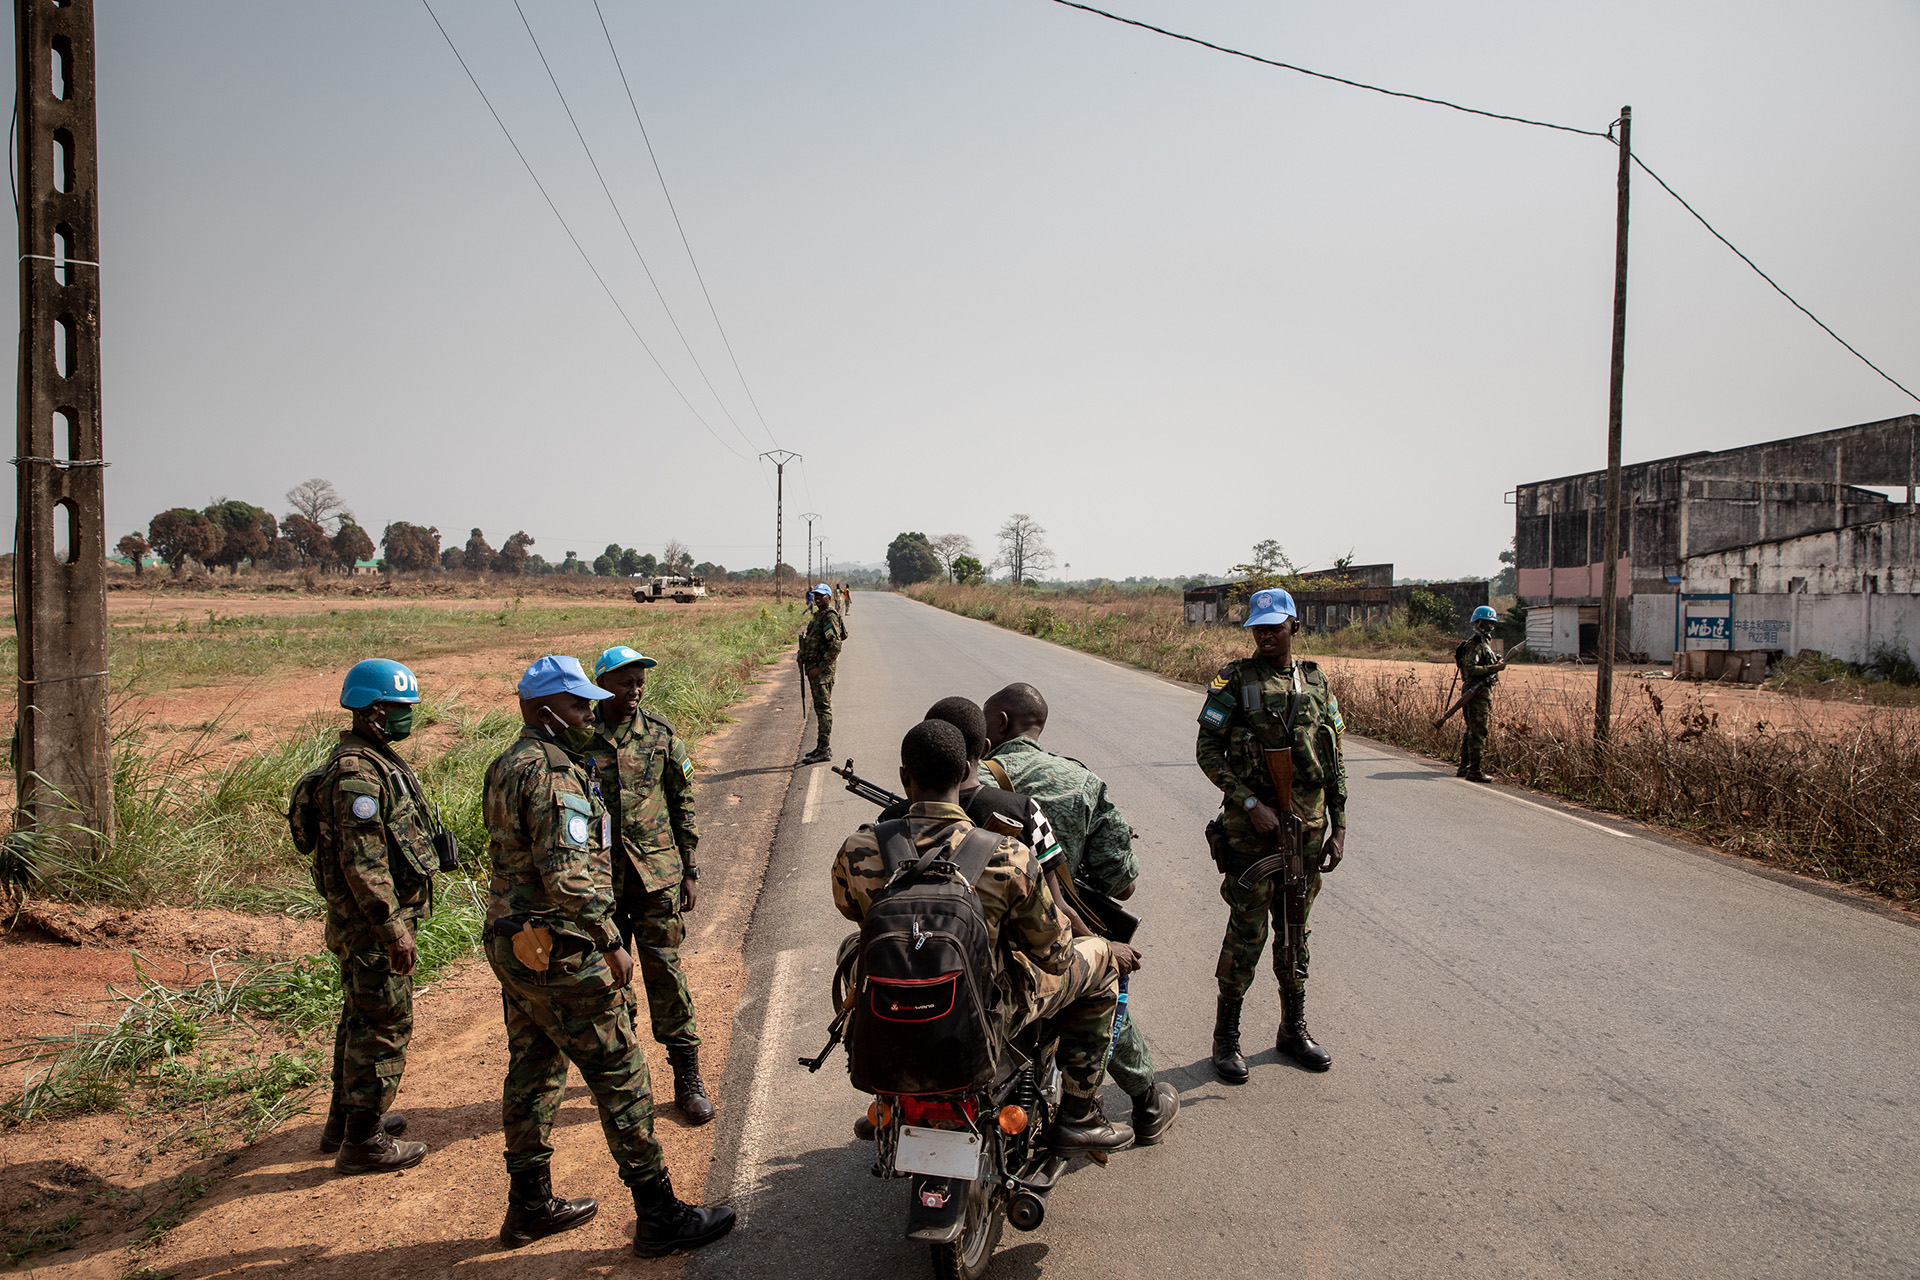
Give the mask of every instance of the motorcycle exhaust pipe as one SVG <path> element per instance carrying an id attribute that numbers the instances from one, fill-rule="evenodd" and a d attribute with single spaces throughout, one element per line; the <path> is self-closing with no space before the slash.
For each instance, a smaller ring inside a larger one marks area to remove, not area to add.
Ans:
<path id="1" fill-rule="evenodd" d="M 1039 1192 L 1026 1188 L 1021 1188 L 1010 1198 L 1007 1209 L 1007 1221 L 1019 1230 L 1030 1232 L 1039 1228 L 1044 1220 L 1049 1189 L 1045 1192 Z"/>

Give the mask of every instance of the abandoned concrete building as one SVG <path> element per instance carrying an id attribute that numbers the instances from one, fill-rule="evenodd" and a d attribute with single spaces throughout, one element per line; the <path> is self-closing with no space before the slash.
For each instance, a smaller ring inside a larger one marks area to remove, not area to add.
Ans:
<path id="1" fill-rule="evenodd" d="M 1463 633 L 1472 608 L 1488 603 L 1488 583 L 1482 580 L 1395 586 L 1392 562 L 1307 572 L 1300 575 L 1304 585 L 1292 592 L 1303 630 L 1317 634 L 1348 626 L 1382 626 L 1389 623 L 1396 611 L 1404 610 L 1415 590 L 1425 591 L 1452 602 Z M 1184 596 L 1186 622 L 1190 625 L 1233 622 L 1244 618 L 1244 609 L 1235 603 L 1245 584 L 1228 582 L 1187 589 Z"/>
<path id="2" fill-rule="evenodd" d="M 1734 449 L 1677 456 L 1623 467 L 1620 535 L 1618 651 L 1662 662 L 1690 652 L 1794 655 L 1811 649 L 1859 663 L 1884 644 L 1920 656 L 1920 537 L 1916 538 L 1915 486 L 1920 483 L 1920 414 L 1906 416 Z M 1604 554 L 1606 473 L 1599 471 L 1524 484 L 1514 491 L 1517 595 L 1528 611 L 1528 647 L 1537 654 L 1567 657 L 1596 652 Z"/>

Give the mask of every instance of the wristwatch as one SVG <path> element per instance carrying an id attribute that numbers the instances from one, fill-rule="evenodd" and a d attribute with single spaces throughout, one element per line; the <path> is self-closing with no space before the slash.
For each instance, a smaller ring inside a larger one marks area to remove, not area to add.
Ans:
<path id="1" fill-rule="evenodd" d="M 683 865 L 683 879 L 690 880 L 697 880 L 699 877 L 698 869 L 690 865 Z"/>
<path id="2" fill-rule="evenodd" d="M 1250 794 L 1243 803 L 1243 808 L 1250 813 L 1260 802 L 1256 796 Z"/>

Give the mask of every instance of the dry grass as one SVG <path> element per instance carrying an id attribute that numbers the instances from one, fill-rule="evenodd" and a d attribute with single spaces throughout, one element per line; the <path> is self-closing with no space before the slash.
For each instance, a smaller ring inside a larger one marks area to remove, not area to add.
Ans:
<path id="1" fill-rule="evenodd" d="M 1696 693 L 1678 686 L 1622 681 L 1617 686 L 1613 741 L 1604 748 L 1591 737 L 1591 691 L 1537 686 L 1502 690 L 1486 760 L 1509 780 L 1603 810 L 1679 828 L 1733 852 L 1904 901 L 1920 901 L 1920 710 L 1888 707 L 1842 721 L 1789 708 L 1779 721 L 1725 726 Z M 1237 629 L 1184 627 L 1176 600 L 1119 593 L 1111 602 L 1004 588 L 915 587 L 910 594 L 936 606 L 1195 683 L 1204 683 L 1227 661 L 1248 652 Z M 1352 663 L 1333 673 L 1343 714 L 1351 731 L 1442 758 L 1458 758 L 1461 719 L 1434 727 L 1446 704 L 1433 685 L 1402 665 Z M 1426 656 L 1419 637 L 1360 632 L 1299 639 L 1299 651 L 1361 657 Z M 1405 641 L 1415 655 L 1392 652 Z"/>

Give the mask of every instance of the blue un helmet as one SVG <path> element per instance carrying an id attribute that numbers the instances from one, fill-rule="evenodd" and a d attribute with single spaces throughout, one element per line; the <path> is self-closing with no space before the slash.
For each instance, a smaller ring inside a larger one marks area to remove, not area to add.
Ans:
<path id="1" fill-rule="evenodd" d="M 339 701 L 343 708 L 359 710 L 381 702 L 416 704 L 420 702 L 417 679 L 409 668 L 398 662 L 385 659 L 370 659 L 355 663 L 344 679 Z"/>
<path id="2" fill-rule="evenodd" d="M 1255 592 L 1250 599 L 1248 617 L 1243 626 L 1280 625 L 1297 616 L 1296 606 L 1290 594 L 1285 589 L 1273 588 Z"/>
<path id="3" fill-rule="evenodd" d="M 1489 605 L 1483 605 L 1476 608 L 1471 615 L 1471 621 L 1476 625 L 1481 622 L 1498 622 L 1498 616 L 1495 610 Z"/>
<path id="4" fill-rule="evenodd" d="M 613 671 L 637 663 L 645 670 L 657 666 L 657 661 L 628 646 L 618 645 L 605 650 L 594 662 L 593 678 L 597 680 Z"/>

